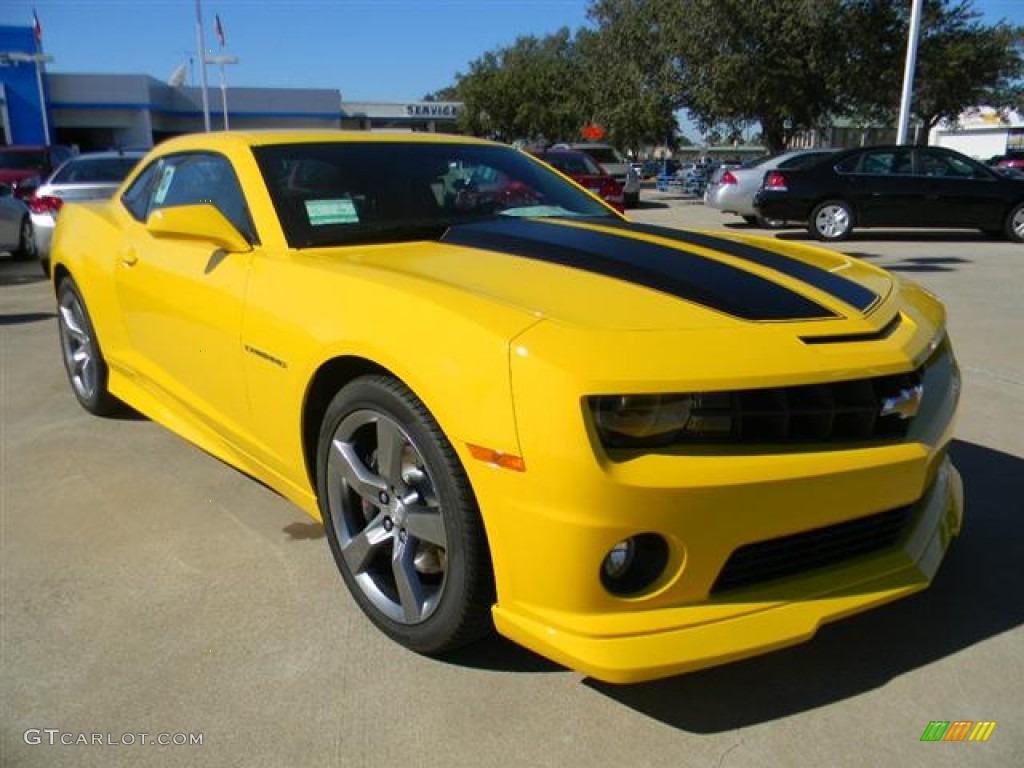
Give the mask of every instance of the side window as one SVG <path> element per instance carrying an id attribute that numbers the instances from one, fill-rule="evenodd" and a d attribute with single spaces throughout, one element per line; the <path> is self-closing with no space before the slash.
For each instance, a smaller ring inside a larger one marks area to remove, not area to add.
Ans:
<path id="1" fill-rule="evenodd" d="M 153 183 L 157 175 L 158 170 L 162 163 L 159 159 L 151 163 L 141 174 L 139 174 L 122 196 L 120 201 L 135 219 L 141 222 L 145 221 L 148 214 L 149 205 Z"/>
<path id="2" fill-rule="evenodd" d="M 854 154 L 839 161 L 835 166 L 835 170 L 839 173 L 843 173 L 847 174 L 852 173 L 856 173 L 860 171 L 860 165 L 861 161 L 864 156 L 861 154 Z"/>
<path id="3" fill-rule="evenodd" d="M 223 156 L 207 153 L 197 153 L 165 157 L 156 180 L 150 210 L 194 204 L 209 204 L 215 207 L 244 235 L 251 240 L 255 240 L 254 229 L 240 184 L 229 162 Z"/>

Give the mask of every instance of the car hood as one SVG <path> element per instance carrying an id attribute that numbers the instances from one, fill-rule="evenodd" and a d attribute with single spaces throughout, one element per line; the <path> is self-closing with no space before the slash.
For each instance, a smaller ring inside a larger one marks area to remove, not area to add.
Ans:
<path id="1" fill-rule="evenodd" d="M 344 263 L 395 272 L 438 283 L 529 312 L 533 316 L 581 327 L 611 330 L 661 330 L 726 327 L 756 323 L 807 323 L 820 333 L 876 332 L 892 313 L 881 311 L 894 285 L 891 275 L 856 259 L 830 251 L 768 239 L 662 228 L 619 221 L 585 222 L 565 220 L 501 218 L 451 227 L 436 241 L 338 249 Z"/>

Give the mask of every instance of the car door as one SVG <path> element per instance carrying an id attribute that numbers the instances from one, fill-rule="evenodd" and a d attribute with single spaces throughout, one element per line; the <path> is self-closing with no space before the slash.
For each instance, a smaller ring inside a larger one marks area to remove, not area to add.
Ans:
<path id="1" fill-rule="evenodd" d="M 1000 198 L 999 183 L 991 172 L 968 158 L 934 147 L 916 149 L 916 167 L 927 190 L 928 209 L 928 224 L 933 226 L 956 227 L 975 227 L 996 231 L 1001 228 L 1004 205 Z"/>
<path id="2" fill-rule="evenodd" d="M 117 257 L 116 289 L 138 374 L 162 395 L 218 431 L 231 433 L 233 440 L 242 437 L 248 417 L 248 403 L 244 381 L 240 338 L 244 297 L 253 253 L 224 253 L 209 242 L 153 236 L 144 223 L 155 210 L 176 206 L 209 203 L 218 208 L 242 233 L 254 239 L 242 189 L 228 160 L 221 155 L 194 151 L 161 158 L 139 176 L 121 199 L 131 214 Z"/>
<path id="3" fill-rule="evenodd" d="M 924 194 L 913 174 L 912 151 L 910 147 L 887 147 L 867 150 L 860 155 L 855 166 L 847 160 L 842 167 L 852 169 L 850 189 L 859 225 L 871 227 L 884 226 L 913 226 L 924 205 Z"/>

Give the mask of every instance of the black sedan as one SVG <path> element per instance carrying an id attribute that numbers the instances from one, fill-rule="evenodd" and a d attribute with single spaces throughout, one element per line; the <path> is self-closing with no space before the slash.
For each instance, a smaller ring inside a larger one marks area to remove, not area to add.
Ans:
<path id="1" fill-rule="evenodd" d="M 847 238 L 855 227 L 917 227 L 970 228 L 1024 242 L 1024 179 L 998 173 L 955 151 L 937 147 L 899 146 L 877 146 L 848 150 L 796 169 L 768 171 L 753 204 L 762 218 L 807 222 L 809 232 L 820 240 L 837 241 Z"/>

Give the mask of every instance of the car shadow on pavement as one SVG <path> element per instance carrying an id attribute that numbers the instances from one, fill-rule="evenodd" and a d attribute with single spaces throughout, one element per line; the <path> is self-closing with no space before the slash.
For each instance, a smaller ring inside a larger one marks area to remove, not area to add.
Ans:
<path id="1" fill-rule="evenodd" d="M 28 313 L 16 313 L 0 315 L 0 326 L 18 325 L 51 320 L 56 318 L 56 314 L 47 312 L 46 313 L 34 312 Z"/>
<path id="2" fill-rule="evenodd" d="M 943 230 L 935 231 L 921 230 L 905 231 L 897 230 L 870 229 L 854 231 L 845 242 L 871 241 L 898 242 L 993 242 L 998 239 L 977 231 L 967 230 Z M 776 239 L 798 241 L 809 241 L 828 247 L 829 242 L 821 242 L 804 229 L 799 231 L 781 231 L 775 233 Z"/>
<path id="3" fill-rule="evenodd" d="M 9 270 L 0 271 L 0 286 L 25 285 L 43 282 L 48 279 L 41 274 L 37 275 L 33 274 L 13 273 Z"/>
<path id="4" fill-rule="evenodd" d="M 438 658 L 439 661 L 459 666 L 485 670 L 522 673 L 555 672 L 569 673 L 566 668 L 527 649 L 493 632 L 489 637 L 458 649 Z"/>
<path id="5" fill-rule="evenodd" d="M 814 639 L 804 644 L 751 659 L 664 680 L 631 686 L 613 686 L 586 678 L 585 684 L 619 703 L 673 727 L 690 732 L 711 734 L 779 719 L 863 694 L 884 685 L 893 679 L 1024 624 L 1024 603 L 1019 592 L 1024 579 L 1024 530 L 1017 513 L 1024 494 L 1024 459 L 968 442 L 956 441 L 950 450 L 965 483 L 965 517 L 963 534 L 954 542 L 931 588 L 901 601 L 822 627 Z"/>

